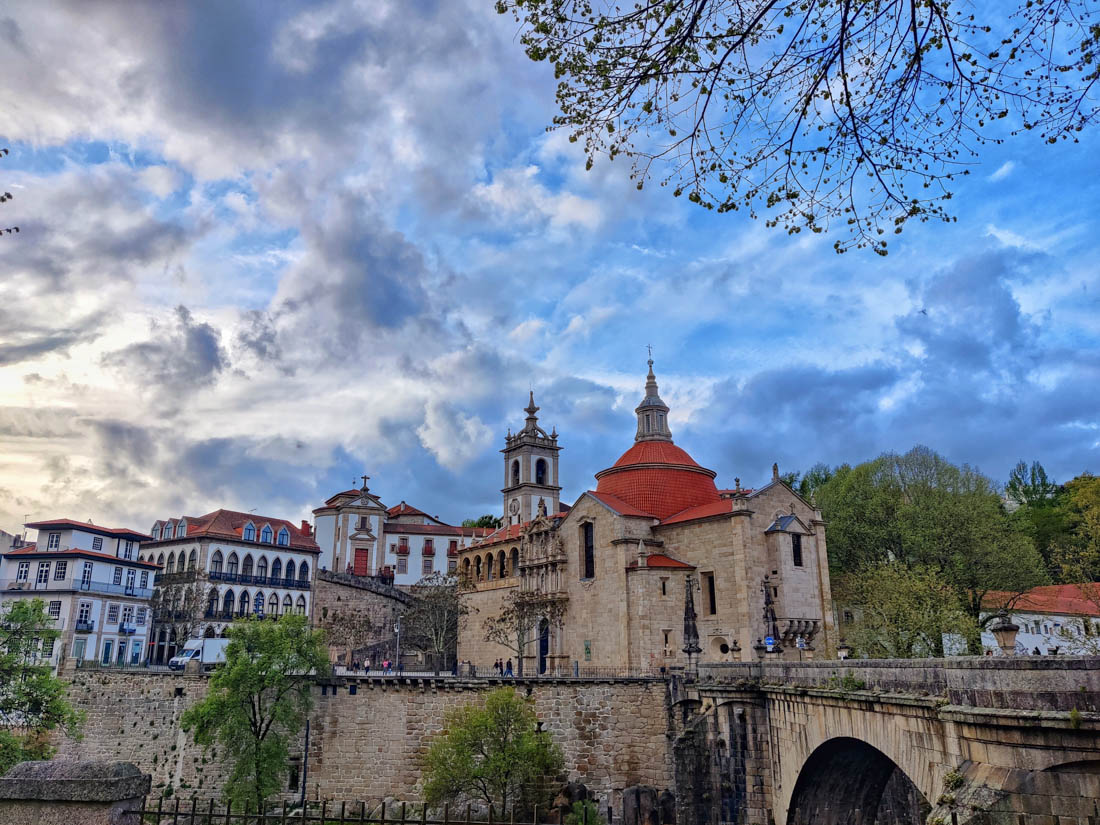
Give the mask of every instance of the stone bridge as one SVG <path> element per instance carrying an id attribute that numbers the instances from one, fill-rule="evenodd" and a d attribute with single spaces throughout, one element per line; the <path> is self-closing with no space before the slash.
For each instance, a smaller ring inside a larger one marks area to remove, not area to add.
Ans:
<path id="1" fill-rule="evenodd" d="M 1000 823 L 1015 825 L 1097 825 L 1100 815 L 1100 659 L 1077 657 L 999 657 L 932 660 L 734 664 L 701 666 L 699 681 L 670 685 L 677 794 L 683 821 L 698 825 L 734 822 L 746 825 L 870 825 Z"/>

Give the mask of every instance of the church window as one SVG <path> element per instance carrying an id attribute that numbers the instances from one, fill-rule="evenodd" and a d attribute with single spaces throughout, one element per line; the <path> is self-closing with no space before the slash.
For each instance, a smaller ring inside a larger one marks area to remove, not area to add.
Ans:
<path id="1" fill-rule="evenodd" d="M 803 567 L 802 543 L 801 545 L 802 536 L 797 534 L 791 534 L 792 548 L 792 555 L 794 567 Z"/>
<path id="2" fill-rule="evenodd" d="M 660 589 L 662 597 L 667 596 L 667 590 L 668 578 L 660 578 Z"/>
<path id="3" fill-rule="evenodd" d="M 582 576 L 583 579 L 591 579 L 595 578 L 594 546 L 594 526 L 592 522 L 586 522 L 582 527 L 582 543 L 583 547 Z"/>
<path id="4" fill-rule="evenodd" d="M 482 560 L 480 556 L 475 556 L 475 577 L 477 581 L 482 581 Z"/>
<path id="5" fill-rule="evenodd" d="M 519 559 L 519 553 L 518 548 L 514 547 L 511 550 L 511 564 L 510 569 L 512 576 L 517 575 Z"/>
<path id="6" fill-rule="evenodd" d="M 494 558 L 492 553 L 489 553 L 486 557 L 485 561 L 486 569 L 486 580 L 493 580 L 494 564 Z"/>
<path id="7" fill-rule="evenodd" d="M 520 462 L 516 459 L 512 464 L 512 485 L 516 486 L 520 484 Z"/>
<path id="8" fill-rule="evenodd" d="M 536 463 L 536 484 L 541 485 L 546 485 L 546 470 L 547 468 L 545 460 L 540 458 Z"/>
<path id="9" fill-rule="evenodd" d="M 707 613 L 710 615 L 715 615 L 717 611 L 716 593 L 714 577 L 714 573 L 702 573 L 702 581 L 705 594 Z"/>

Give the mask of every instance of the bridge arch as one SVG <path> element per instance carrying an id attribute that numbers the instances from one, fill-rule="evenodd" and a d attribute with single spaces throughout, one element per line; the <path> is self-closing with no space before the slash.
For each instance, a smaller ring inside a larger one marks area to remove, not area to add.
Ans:
<path id="1" fill-rule="evenodd" d="M 861 740 L 849 737 L 837 737 L 825 741 L 814 750 L 802 766 L 792 793 L 786 821 L 787 825 L 921 825 L 931 809 L 928 801 L 904 770 L 883 752 Z"/>

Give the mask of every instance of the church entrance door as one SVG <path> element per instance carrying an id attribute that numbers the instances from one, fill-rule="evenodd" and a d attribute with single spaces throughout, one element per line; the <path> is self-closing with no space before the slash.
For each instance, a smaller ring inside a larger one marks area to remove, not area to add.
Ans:
<path id="1" fill-rule="evenodd" d="M 548 620 L 544 619 L 540 622 L 539 639 L 538 668 L 538 673 L 541 675 L 546 673 L 549 650 L 550 625 Z"/>

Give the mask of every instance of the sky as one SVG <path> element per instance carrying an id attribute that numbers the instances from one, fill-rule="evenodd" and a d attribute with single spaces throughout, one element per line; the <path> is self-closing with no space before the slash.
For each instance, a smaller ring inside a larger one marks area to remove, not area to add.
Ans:
<path id="1" fill-rule="evenodd" d="M 556 111 L 551 68 L 525 58 L 513 19 L 495 14 L 492 0 L 341 0 L 304 4 L 241 1 L 232 3 L 7 2 L 0 11 L 0 142 L 0 187 L 15 197 L 0 206 L 0 225 L 20 225 L 20 235 L 0 237 L 0 530 L 17 531 L 25 519 L 68 517 L 148 530 L 155 519 L 230 508 L 297 520 L 365 474 L 387 505 L 403 500 L 452 522 L 501 509 L 503 436 L 522 425 L 529 389 L 534 391 L 542 425 L 560 433 L 562 501 L 572 501 L 632 443 L 649 345 L 675 440 L 728 486 L 765 483 L 775 461 L 783 472 L 864 460 L 921 444 L 1003 481 L 1017 460 L 1039 460 L 1058 481 L 1100 468 L 1099 137 L 1049 147 L 1031 135 L 984 149 L 950 203 L 956 222 L 907 226 L 884 258 L 862 251 L 834 254 L 835 234 L 789 236 L 741 213 L 711 214 L 656 186 L 637 191 L 622 160 L 586 167 L 579 147 L 547 127 Z"/>

